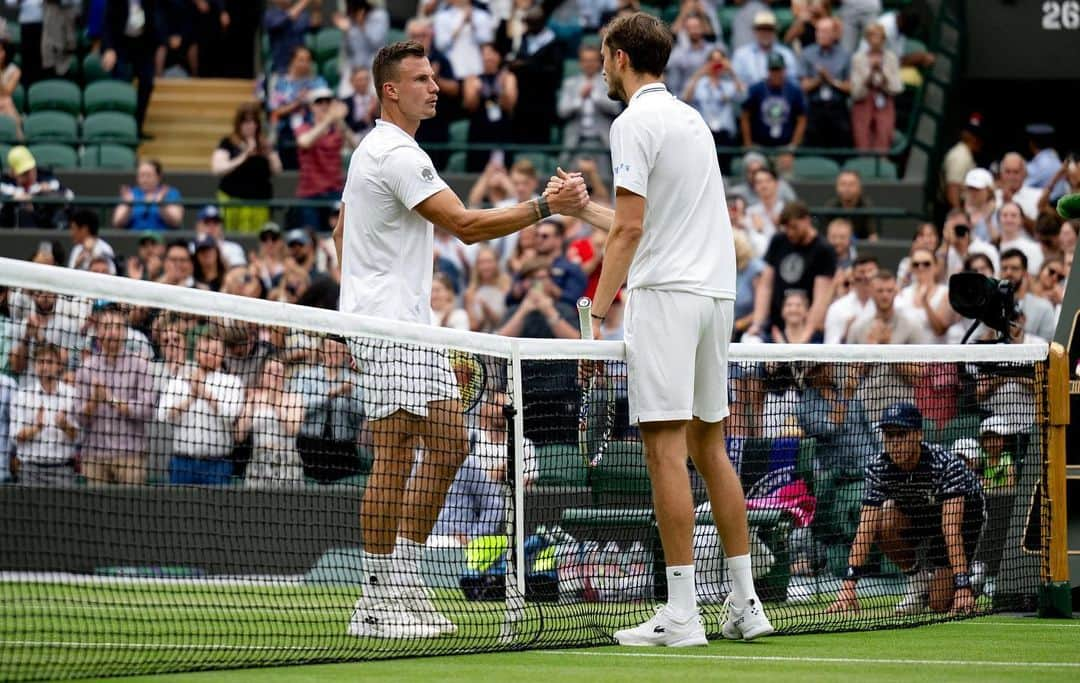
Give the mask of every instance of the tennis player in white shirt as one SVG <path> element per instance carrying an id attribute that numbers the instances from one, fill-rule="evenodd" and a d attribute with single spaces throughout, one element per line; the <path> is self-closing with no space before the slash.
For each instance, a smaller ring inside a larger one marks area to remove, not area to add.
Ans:
<path id="1" fill-rule="evenodd" d="M 334 239 L 342 269 L 340 307 L 342 311 L 430 325 L 434 223 L 470 244 L 506 235 L 552 215 L 582 208 L 588 200 L 583 180 L 576 178 L 555 198 L 539 198 L 501 209 L 468 210 L 437 173 L 430 158 L 413 139 L 421 121 L 435 116 L 439 88 L 422 44 L 401 41 L 380 49 L 371 68 L 381 106 L 381 117 L 352 155 Z M 401 639 L 435 637 L 454 633 L 457 627 L 434 607 L 428 596 L 419 571 L 419 558 L 459 466 L 469 453 L 456 380 L 445 355 L 408 344 L 367 342 L 352 345 L 364 382 L 365 408 L 374 440 L 375 460 L 359 512 L 363 536 L 364 586 L 347 631 L 352 636 Z M 422 444 L 424 457 L 416 463 L 414 455 Z"/>
<path id="2" fill-rule="evenodd" d="M 669 93 L 661 80 L 672 46 L 671 32 L 661 21 L 641 13 L 620 17 L 609 24 L 603 46 L 604 70 L 610 96 L 628 104 L 610 130 L 615 191 L 615 211 L 592 203 L 574 214 L 594 225 L 610 228 L 600 280 L 593 302 L 593 327 L 599 329 L 620 285 L 626 280 L 629 296 L 625 320 L 631 421 L 640 425 L 652 487 L 655 511 L 667 564 L 668 603 L 643 625 L 614 633 L 620 645 L 694 646 L 707 644 L 697 606 L 692 547 L 694 512 L 687 466 L 688 453 L 706 484 L 733 583 L 722 631 L 725 638 L 750 640 L 773 632 L 753 585 L 745 503 L 741 485 L 726 453 L 723 421 L 729 414 L 727 398 L 728 344 L 732 331 L 736 273 L 733 236 L 712 133 L 698 112 Z M 548 186 L 549 200 L 557 198 L 561 184 L 576 177 L 561 172 Z"/>

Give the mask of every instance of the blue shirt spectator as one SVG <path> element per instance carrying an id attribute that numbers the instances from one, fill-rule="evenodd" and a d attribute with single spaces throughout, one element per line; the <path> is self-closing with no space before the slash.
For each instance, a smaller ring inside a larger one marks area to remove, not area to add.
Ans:
<path id="1" fill-rule="evenodd" d="M 288 67 L 292 52 L 298 46 L 304 44 L 304 35 L 311 23 L 306 8 L 311 0 L 298 0 L 294 3 L 289 0 L 272 0 L 271 5 L 266 11 L 263 20 L 263 26 L 269 38 L 272 70 L 276 73 L 283 73 Z"/>
<path id="2" fill-rule="evenodd" d="M 749 85 L 764 80 L 768 74 L 769 58 L 776 54 L 783 59 L 788 75 L 794 79 L 799 72 L 797 59 L 791 49 L 777 41 L 776 32 L 776 17 L 767 10 L 756 13 L 753 24 L 754 38 L 752 42 L 739 46 L 739 42 L 732 42 L 737 46 L 732 58 L 733 69 L 741 81 Z"/>
<path id="3" fill-rule="evenodd" d="M 784 61 L 774 54 L 770 59 L 770 69 L 768 78 L 751 86 L 742 110 L 743 124 L 743 142 L 745 146 L 757 145 L 769 147 L 794 146 L 801 144 L 806 125 L 806 101 L 800 88 L 786 78 Z"/>
<path id="4" fill-rule="evenodd" d="M 182 227 L 184 210 L 181 204 L 181 193 L 175 188 L 162 183 L 163 170 L 160 162 L 152 159 L 140 161 L 136 174 L 136 183 L 135 187 L 123 186 L 120 191 L 122 202 L 114 210 L 112 222 L 114 228 L 141 231 L 162 231 Z"/>

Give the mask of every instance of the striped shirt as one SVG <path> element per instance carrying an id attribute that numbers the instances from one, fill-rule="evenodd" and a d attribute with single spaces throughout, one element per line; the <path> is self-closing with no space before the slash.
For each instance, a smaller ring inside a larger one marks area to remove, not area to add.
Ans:
<path id="1" fill-rule="evenodd" d="M 977 477 L 962 461 L 934 444 L 922 442 L 919 462 L 912 471 L 906 472 L 897 467 L 883 451 L 866 467 L 864 506 L 880 507 L 888 500 L 893 500 L 899 510 L 911 517 L 940 513 L 942 504 L 947 500 L 964 495 L 966 510 L 982 510 L 984 505 L 982 489 Z"/>

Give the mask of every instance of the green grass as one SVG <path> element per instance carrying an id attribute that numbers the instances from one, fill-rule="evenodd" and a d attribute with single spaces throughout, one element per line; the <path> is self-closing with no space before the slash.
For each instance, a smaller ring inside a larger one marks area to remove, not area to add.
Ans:
<path id="1" fill-rule="evenodd" d="M 1037 677 L 1040 681 L 1080 679 L 1080 623 L 994 617 L 901 630 L 775 637 L 753 644 L 715 642 L 709 647 L 675 651 L 643 650 L 613 647 L 565 648 L 608 642 L 611 630 L 643 620 L 652 610 L 644 603 L 603 603 L 527 606 L 515 644 L 561 649 L 460 655 L 460 651 L 499 651 L 503 603 L 465 603 L 444 591 L 439 605 L 459 626 L 459 635 L 434 641 L 392 642 L 353 639 L 342 633 L 355 597 L 354 587 L 307 584 L 281 585 L 101 583 L 73 584 L 0 582 L 0 680 L 136 674 L 231 667 L 228 671 L 152 676 L 127 680 L 184 681 L 332 681 L 376 677 L 392 680 L 589 680 L 688 680 L 733 672 L 750 679 L 834 680 L 852 675 L 871 680 L 926 678 L 988 681 Z M 786 632 L 808 628 L 813 618 L 820 627 L 846 628 L 851 622 L 821 621 L 821 602 L 800 606 L 771 606 L 774 622 Z M 903 624 L 891 617 L 890 599 L 864 601 L 862 619 L 880 624 Z M 711 632 L 718 629 L 718 608 L 707 607 L 704 615 Z M 382 660 L 342 664 L 297 665 L 306 662 L 338 662 L 352 659 Z M 453 656 L 385 660 L 392 657 L 440 653 Z"/>

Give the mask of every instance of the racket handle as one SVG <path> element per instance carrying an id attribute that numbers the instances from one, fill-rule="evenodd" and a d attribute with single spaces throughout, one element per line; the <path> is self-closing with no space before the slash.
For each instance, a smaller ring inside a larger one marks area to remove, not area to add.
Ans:
<path id="1" fill-rule="evenodd" d="M 580 297 L 577 302 L 581 340 L 593 340 L 592 320 L 591 316 L 592 306 L 591 300 L 587 297 Z"/>

